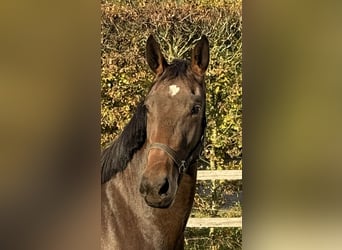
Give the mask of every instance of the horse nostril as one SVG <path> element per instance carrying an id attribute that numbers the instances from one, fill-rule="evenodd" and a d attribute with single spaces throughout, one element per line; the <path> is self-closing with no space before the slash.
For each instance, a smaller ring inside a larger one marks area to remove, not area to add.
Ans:
<path id="1" fill-rule="evenodd" d="M 167 192 L 169 189 L 169 183 L 167 178 L 165 178 L 165 182 L 164 183 L 161 187 L 158 193 L 160 196 L 167 194 Z"/>

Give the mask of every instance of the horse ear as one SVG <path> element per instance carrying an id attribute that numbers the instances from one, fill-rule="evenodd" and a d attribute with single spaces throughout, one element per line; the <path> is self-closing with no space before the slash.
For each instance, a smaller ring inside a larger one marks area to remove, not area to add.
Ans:
<path id="1" fill-rule="evenodd" d="M 192 51 L 191 66 L 193 71 L 197 74 L 203 76 L 208 66 L 209 62 L 209 42 L 206 36 L 204 35 L 203 35 Z"/>
<path id="2" fill-rule="evenodd" d="M 146 59 L 149 66 L 156 75 L 158 75 L 162 74 L 168 64 L 167 63 L 164 57 L 161 52 L 159 44 L 156 41 L 152 35 L 150 35 L 147 41 L 146 50 Z"/>

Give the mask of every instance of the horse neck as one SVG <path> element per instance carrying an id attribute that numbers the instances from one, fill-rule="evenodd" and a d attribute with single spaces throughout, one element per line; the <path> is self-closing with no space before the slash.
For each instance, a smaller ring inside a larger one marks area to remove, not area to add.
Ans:
<path id="1" fill-rule="evenodd" d="M 122 196 L 122 202 L 129 206 L 137 206 L 136 202 L 141 202 L 142 198 L 139 192 L 140 179 L 144 166 L 146 163 L 146 157 L 143 157 L 146 151 L 144 146 L 135 153 L 125 169 L 121 172 L 116 173 L 107 183 L 102 186 L 102 188 L 109 200 L 115 199 L 113 205 L 116 204 L 120 205 L 120 203 L 116 200 L 118 196 Z"/>
<path id="2" fill-rule="evenodd" d="M 166 209 L 152 208 L 148 206 L 142 197 L 139 191 L 140 181 L 146 162 L 146 155 L 147 151 L 144 145 L 142 149 L 136 152 L 131 161 L 125 170 L 116 174 L 111 180 L 102 187 L 102 191 L 103 201 L 115 215 L 118 211 L 124 211 L 128 218 L 138 218 L 135 223 L 139 224 L 143 229 L 147 224 L 150 230 L 155 229 L 153 241 L 161 238 L 170 237 L 171 234 L 174 239 L 168 238 L 168 242 L 176 242 L 179 238 L 183 236 L 183 232 L 190 213 L 194 197 L 196 180 L 196 168 L 195 166 L 189 174 L 184 174 L 180 182 L 175 201 L 171 207 Z"/>

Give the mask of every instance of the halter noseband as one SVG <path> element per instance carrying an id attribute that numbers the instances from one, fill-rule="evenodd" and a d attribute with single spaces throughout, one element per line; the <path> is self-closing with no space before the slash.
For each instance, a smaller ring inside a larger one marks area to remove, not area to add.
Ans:
<path id="1" fill-rule="evenodd" d="M 201 150 L 202 143 L 204 139 L 204 135 L 202 135 L 201 138 L 185 160 L 180 160 L 177 155 L 176 150 L 175 152 L 172 148 L 165 144 L 161 143 L 153 143 L 149 146 L 149 150 L 154 149 L 152 148 L 159 149 L 160 149 L 167 153 L 170 158 L 174 161 L 178 168 L 179 172 L 180 173 L 184 173 L 193 162 L 194 158 L 197 160 L 196 155 L 200 155 L 199 154 Z"/>

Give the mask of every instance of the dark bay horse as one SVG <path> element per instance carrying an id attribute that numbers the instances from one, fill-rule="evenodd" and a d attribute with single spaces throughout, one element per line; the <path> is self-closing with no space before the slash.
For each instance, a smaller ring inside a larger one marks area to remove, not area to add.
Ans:
<path id="1" fill-rule="evenodd" d="M 208 39 L 204 36 L 199 40 L 193 49 L 190 61 L 176 60 L 168 64 L 161 52 L 159 45 L 151 35 L 147 40 L 146 53 L 146 58 L 149 65 L 156 76 L 153 84 L 146 98 L 137 108 L 136 112 L 119 137 L 108 147 L 102 152 L 101 159 L 101 192 L 102 204 L 101 208 L 102 220 L 101 248 L 116 250 L 150 250 L 154 249 L 163 250 L 184 248 L 184 230 L 192 207 L 195 191 L 197 168 L 197 162 L 202 146 L 206 123 L 205 114 L 205 90 L 204 75 L 209 63 L 209 46 Z"/>

